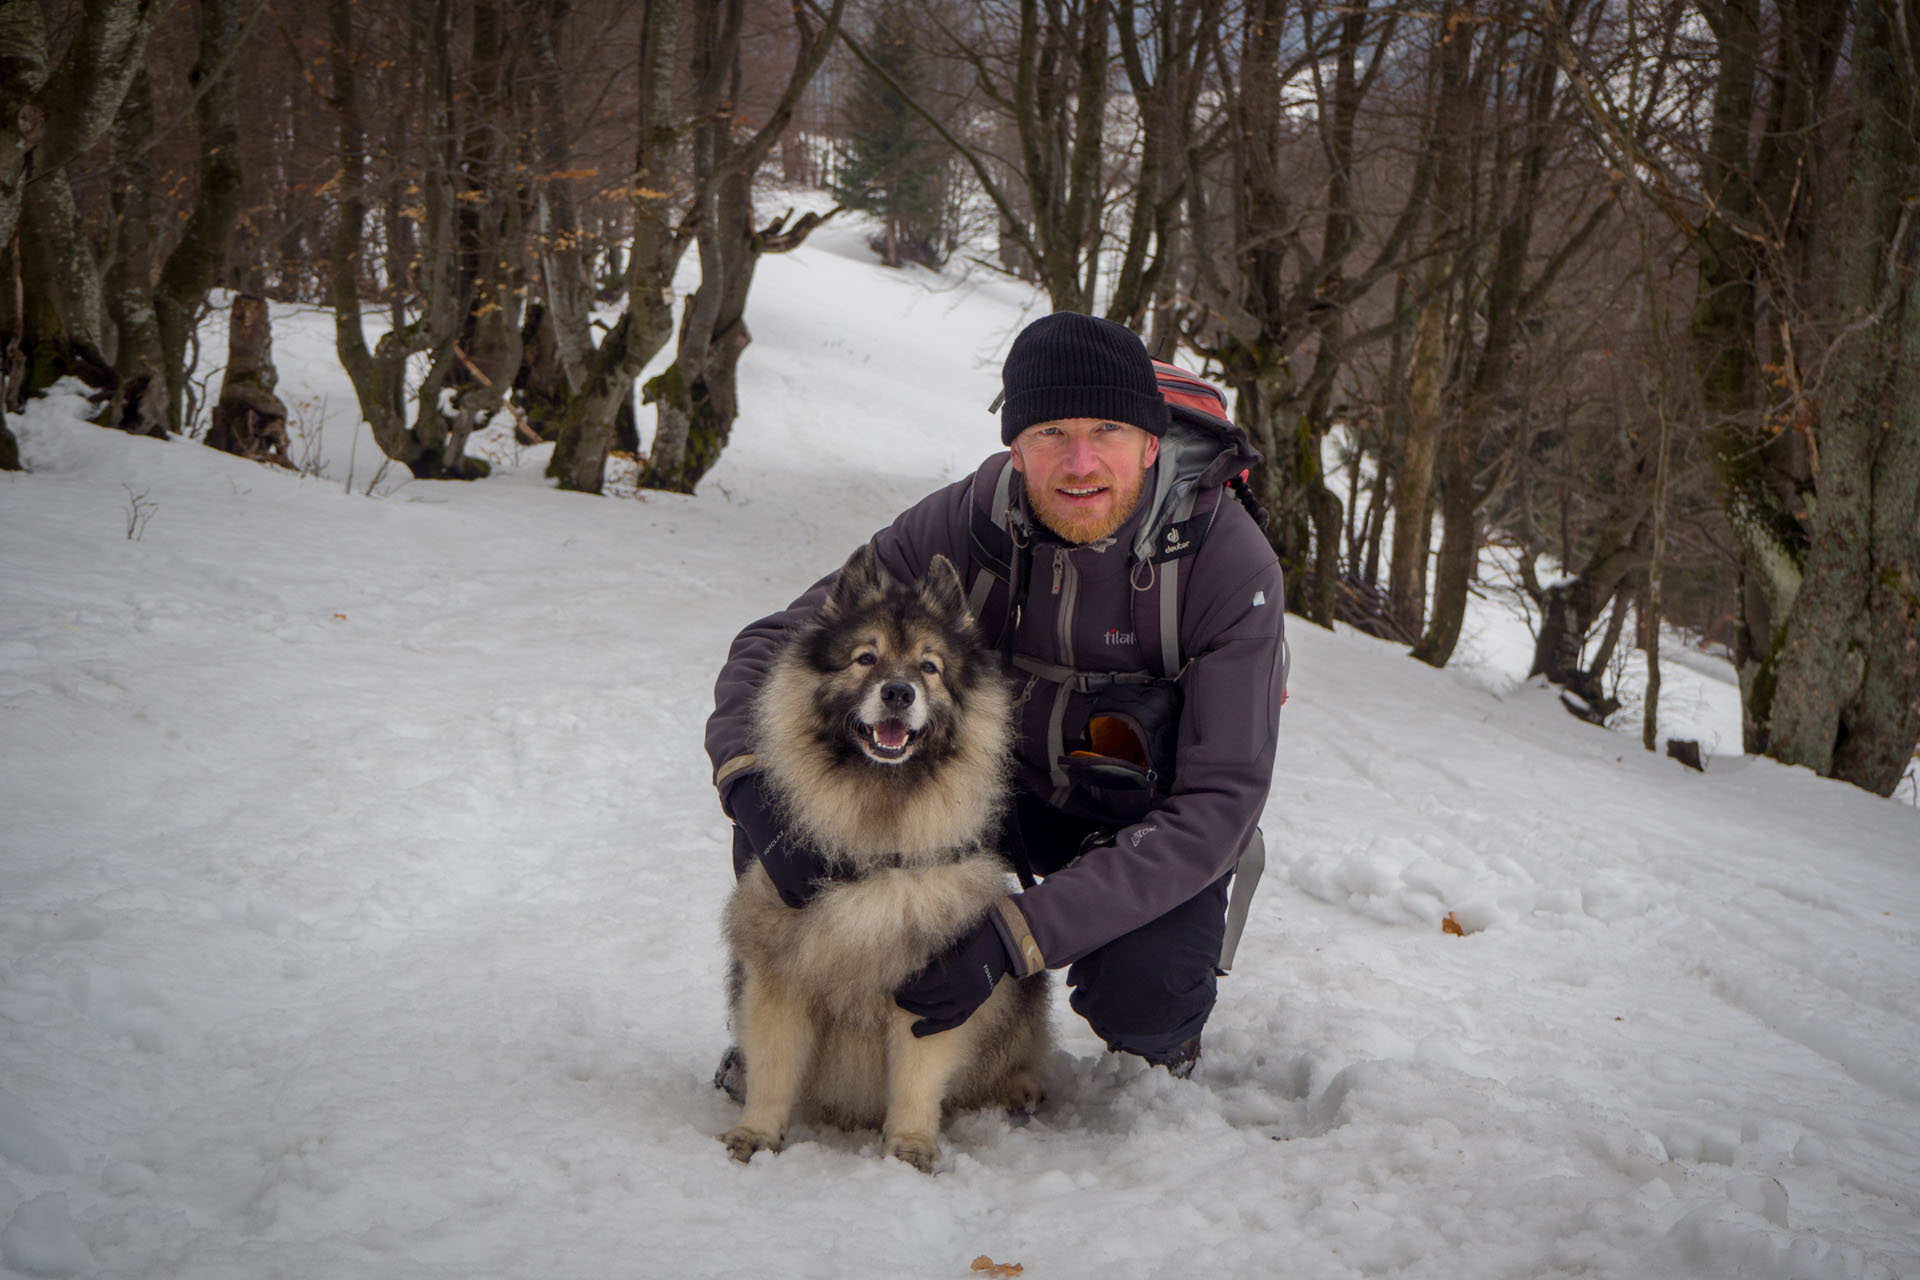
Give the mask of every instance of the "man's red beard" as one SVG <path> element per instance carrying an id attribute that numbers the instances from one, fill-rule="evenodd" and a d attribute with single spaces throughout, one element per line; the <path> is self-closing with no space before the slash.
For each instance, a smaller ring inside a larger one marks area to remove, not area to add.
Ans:
<path id="1" fill-rule="evenodd" d="M 1023 474 L 1022 479 L 1026 486 L 1029 507 L 1044 526 L 1063 539 L 1073 544 L 1088 544 L 1109 537 L 1123 526 L 1132 515 L 1140 500 L 1145 476 L 1143 471 L 1128 482 L 1090 478 L 1084 481 L 1061 480 L 1053 488 L 1041 489 L 1031 482 L 1031 476 Z M 1106 492 L 1096 497 L 1080 501 L 1059 491 L 1063 489 L 1100 488 Z"/>

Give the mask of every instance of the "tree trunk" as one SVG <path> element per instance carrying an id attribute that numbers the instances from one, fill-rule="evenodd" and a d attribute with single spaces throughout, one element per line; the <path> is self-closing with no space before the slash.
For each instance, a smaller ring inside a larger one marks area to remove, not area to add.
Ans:
<path id="1" fill-rule="evenodd" d="M 521 315 L 527 280 L 524 217 L 520 198 L 518 128 L 503 67 L 511 37 L 500 5 L 484 1 L 473 6 L 472 56 L 467 74 L 471 90 L 461 96 L 467 107 L 458 186 L 457 265 L 462 324 L 453 353 L 456 366 L 450 382 L 457 387 L 451 436 L 462 442 L 502 405 L 521 360 Z M 485 461 L 459 455 L 464 473 L 483 474 L 489 469 Z"/>
<path id="2" fill-rule="evenodd" d="M 276 394 L 277 371 L 272 358 L 271 316 L 265 299 L 245 294 L 234 297 L 230 313 L 228 360 L 219 397 L 205 442 L 208 446 L 257 461 L 266 461 L 293 468 L 286 428 L 287 408 Z"/>
<path id="3" fill-rule="evenodd" d="M 1667 306 L 1656 270 L 1652 225 L 1653 212 L 1635 177 L 1634 183 L 1642 281 L 1655 380 L 1656 439 L 1651 510 L 1651 540 L 1645 601 L 1647 683 L 1643 707 L 1642 743 L 1645 751 L 1657 750 L 1659 705 L 1663 681 L 1660 650 L 1672 442 L 1672 404 L 1668 358 L 1670 343 Z"/>
<path id="4" fill-rule="evenodd" d="M 1906 281 L 1898 372 L 1895 377 L 1887 433 L 1876 456 L 1871 500 L 1869 586 L 1863 622 L 1857 634 L 1863 650 L 1863 673 L 1858 693 L 1842 715 L 1833 764 L 1833 775 L 1884 796 L 1891 795 L 1911 765 L 1920 739 L 1920 301 L 1911 285 L 1911 258 L 1902 279 Z"/>
<path id="5" fill-rule="evenodd" d="M 1861 706 L 1875 625 L 1912 612 L 1890 605 L 1913 561 L 1875 564 L 1875 527 L 1911 529 L 1916 497 L 1907 438 L 1920 431 L 1920 424 L 1889 415 L 1895 361 L 1902 354 L 1893 317 L 1916 305 L 1909 283 L 1919 255 L 1901 243 L 1902 208 L 1920 167 L 1912 136 L 1903 126 L 1913 103 L 1895 53 L 1894 20 L 1879 0 L 1864 0 L 1858 9 L 1853 59 L 1855 119 L 1840 219 L 1835 292 L 1843 329 L 1815 434 L 1818 449 L 1817 490 L 1803 580 L 1785 620 L 1770 720 L 1770 755 L 1838 777 L 1839 753 L 1854 720 L 1890 727 L 1912 717 Z M 1887 777 L 1867 762 L 1886 753 L 1878 742 L 1848 758 L 1865 769 L 1860 785 L 1890 790 L 1900 773 Z M 1904 687 L 1910 704 L 1914 685 L 1901 677 L 1898 651 L 1881 648 L 1883 686 L 1896 695 Z M 1876 621 L 1867 614 L 1878 576 L 1885 615 Z M 1883 518 L 1874 510 L 1878 500 L 1891 507 Z"/>
<path id="6" fill-rule="evenodd" d="M 1441 470 L 1440 499 L 1443 538 L 1434 563 L 1433 611 L 1419 640 L 1410 655 L 1435 667 L 1444 667 L 1451 657 L 1462 630 L 1472 574 L 1479 550 L 1478 495 L 1476 491 L 1476 449 L 1481 428 L 1476 416 L 1457 412 L 1446 425 Z"/>
<path id="7" fill-rule="evenodd" d="M 29 362 L 26 387 L 29 393 L 41 390 L 62 376 L 75 375 L 95 388 L 110 389 L 114 382 L 105 327 L 104 296 L 99 266 L 85 232 L 65 169 L 39 175 L 28 186 L 21 207 L 19 259 L 23 297 L 22 331 Z"/>
<path id="8" fill-rule="evenodd" d="M 519 0 L 532 70 L 537 124 L 533 134 L 533 156 L 538 194 L 533 228 L 552 339 L 570 391 L 579 392 L 586 381 L 588 362 L 595 353 L 590 319 L 594 292 L 590 260 L 574 202 L 571 183 L 572 149 L 565 111 L 565 75 L 558 55 L 563 21 L 571 0 Z M 678 6 L 664 3 L 648 5 L 648 23 L 663 17 L 671 24 L 674 14 L 654 15 L 653 10 L 672 10 Z M 642 59 L 643 78 L 661 73 Z M 670 86 L 672 67 L 670 61 L 664 70 Z"/>
<path id="9" fill-rule="evenodd" d="M 1435 666 L 1445 666 L 1457 644 L 1481 544 L 1480 509 L 1485 498 L 1479 477 L 1481 453 L 1512 379 L 1514 355 L 1528 312 L 1563 266 L 1598 230 L 1607 205 L 1603 201 L 1567 234 L 1531 280 L 1527 268 L 1543 184 L 1549 170 L 1558 109 L 1558 68 L 1548 57 L 1517 58 L 1509 12 L 1482 34 L 1480 53 L 1460 99 L 1443 86 L 1440 127 L 1457 138 L 1479 121 L 1472 103 L 1493 102 L 1496 114 L 1486 121 L 1493 131 L 1484 197 L 1465 193 L 1467 206 L 1486 205 L 1493 250 L 1478 297 L 1461 309 L 1484 318 L 1459 337 L 1464 351 L 1452 380 L 1460 386 L 1453 412 L 1446 415 L 1441 461 L 1442 542 L 1435 564 L 1433 616 L 1412 655 Z M 1436 190 L 1452 182 L 1453 163 L 1442 161 Z M 1471 45 L 1464 28 L 1451 38 L 1458 44 Z M 1517 61 L 1523 69 L 1509 75 L 1508 66 Z"/>
<path id="10" fill-rule="evenodd" d="M 656 404 L 656 430 L 641 482 L 644 487 L 691 493 L 727 444 L 737 412 L 737 364 L 751 337 L 744 320 L 746 301 L 759 255 L 796 248 L 824 218 L 810 213 L 789 226 L 783 217 L 756 232 L 751 197 L 752 178 L 793 115 L 800 94 L 834 40 L 845 0 L 837 0 L 817 30 L 806 23 L 803 9 L 794 10 L 800 25 L 799 52 L 783 97 L 761 128 L 744 143 L 733 138 L 732 124 L 740 86 L 740 0 L 729 0 L 704 12 L 695 29 L 693 68 L 696 81 L 693 171 L 696 195 L 689 218 L 698 248 L 702 279 L 682 318 L 674 364 L 643 388 L 643 402 Z"/>
<path id="11" fill-rule="evenodd" d="M 114 362 L 117 383 L 109 422 L 136 435 L 163 437 L 169 432 L 167 380 L 154 292 L 156 245 L 150 197 L 156 182 L 152 159 L 152 123 L 154 108 L 149 79 L 143 69 L 131 82 L 112 131 L 114 183 L 110 196 L 117 248 L 106 280 L 108 309 L 118 336 Z"/>
<path id="12" fill-rule="evenodd" d="M 1219 0 L 1190 0 L 1152 5 L 1144 18 L 1137 14 L 1135 0 L 1116 0 L 1114 26 L 1129 84 L 1140 112 L 1140 162 L 1127 233 L 1107 318 L 1138 329 L 1150 305 L 1154 320 L 1146 336 L 1150 350 L 1158 358 L 1169 358 L 1174 335 L 1169 284 L 1180 257 L 1179 213 L 1188 170 L 1183 155 L 1191 147 L 1196 98 L 1200 90 L 1207 46 L 1203 36 L 1220 26 Z M 1144 25 L 1151 37 L 1149 50 L 1143 51 L 1139 36 Z"/>
<path id="13" fill-rule="evenodd" d="M 1742 608 L 1733 654 L 1742 692 L 1743 746 L 1750 755 L 1769 751 L 1783 629 L 1800 586 L 1810 538 L 1795 515 L 1812 481 L 1788 458 L 1793 433 L 1767 434 L 1757 332 L 1760 282 L 1768 267 L 1782 281 L 1798 274 L 1794 264 L 1767 261 L 1767 246 L 1804 245 L 1816 201 L 1791 196 L 1805 186 L 1819 132 L 1810 122 L 1826 111 L 1839 34 L 1850 7 L 1819 0 L 1789 0 L 1779 5 L 1783 18 L 1778 41 L 1762 29 L 1771 23 L 1760 0 L 1731 0 L 1701 10 L 1712 26 L 1717 69 L 1702 177 L 1709 212 L 1694 241 L 1698 272 L 1691 326 L 1695 376 L 1714 437 L 1711 454 L 1725 513 L 1741 548 Z M 1755 100 L 1761 86 L 1778 103 L 1772 129 L 1756 129 Z M 1771 46 L 1778 61 L 1763 64 L 1762 49 Z M 1766 143 L 1755 152 L 1751 140 L 1758 133 Z"/>
<path id="14" fill-rule="evenodd" d="M 384 454 L 420 475 L 422 465 L 431 470 L 426 451 L 409 426 L 405 414 L 406 366 L 409 356 L 424 345 L 414 327 L 394 325 L 370 352 L 365 339 L 358 285 L 358 260 L 362 251 L 365 216 L 366 151 L 354 69 L 351 0 L 328 0 L 333 101 L 339 116 L 340 194 L 329 272 L 329 294 L 334 317 L 336 351 L 356 393 L 361 416 Z"/>
<path id="15" fill-rule="evenodd" d="M 567 399 L 556 416 L 556 444 L 547 472 L 562 488 L 597 494 L 603 489 L 605 466 L 620 406 L 630 401 L 633 383 L 642 368 L 672 335 L 673 277 L 684 248 L 674 223 L 673 194 L 678 138 L 673 112 L 679 4 L 651 3 L 647 6 L 640 51 L 639 115 L 631 205 L 634 213 L 633 242 L 628 262 L 626 311 L 589 360 L 583 382 Z"/>
<path id="16" fill-rule="evenodd" d="M 1445 7 L 1434 52 L 1434 101 L 1425 145 L 1431 154 L 1434 172 L 1426 251 L 1406 375 L 1406 437 L 1394 486 L 1393 506 L 1394 526 L 1389 572 L 1388 605 L 1397 624 L 1410 634 L 1422 633 L 1426 614 L 1427 572 L 1437 468 L 1446 431 L 1447 356 L 1456 269 L 1466 229 L 1469 177 L 1465 149 L 1479 112 L 1468 81 L 1473 50 L 1472 25 L 1454 20 L 1471 12 L 1472 0 Z"/>
<path id="17" fill-rule="evenodd" d="M 237 0 L 201 0 L 199 11 L 199 52 L 190 79 L 196 90 L 195 111 L 199 137 L 198 185 L 194 205 L 176 246 L 169 255 L 153 295 L 166 380 L 168 431 L 181 432 L 187 380 L 186 351 L 197 317 L 215 283 L 240 213 L 243 179 L 240 156 L 236 80 L 232 51 L 238 35 Z"/>
<path id="18" fill-rule="evenodd" d="M 168 6 L 168 0 L 84 0 L 72 21 L 73 35 L 57 66 L 49 66 L 42 8 L 26 0 L 9 0 L 0 6 L 0 244 L 11 242 L 27 187 L 62 170 L 98 143 L 110 128 L 132 76 L 144 64 L 147 35 Z"/>
<path id="19" fill-rule="evenodd" d="M 1542 617 L 1529 677 L 1542 676 L 1553 684 L 1575 688 L 1584 674 L 1583 651 L 1586 638 L 1610 602 L 1622 591 L 1624 583 L 1646 565 L 1645 553 L 1638 546 L 1645 517 L 1637 499 L 1632 510 L 1617 508 L 1598 539 L 1595 548 L 1575 576 L 1541 589 L 1533 580 L 1530 563 L 1522 568 Z"/>
<path id="20" fill-rule="evenodd" d="M 426 157 L 417 174 L 425 208 L 421 226 L 420 329 L 423 348 L 431 359 L 416 396 L 412 434 L 420 451 L 410 466 L 417 478 L 461 475 L 465 436 L 455 417 L 447 413 L 442 393 L 460 372 L 455 350 L 469 311 L 469 300 L 460 271 L 458 230 L 460 141 L 454 118 L 454 87 L 451 61 L 452 25 L 451 0 L 425 0 L 411 10 L 412 46 L 423 54 L 422 96 Z"/>
<path id="21" fill-rule="evenodd" d="M 1451 272 L 1449 257 L 1435 244 L 1423 276 L 1422 291 L 1425 297 L 1415 317 L 1406 380 L 1405 436 L 1393 487 L 1393 525 L 1388 574 L 1388 606 L 1397 625 L 1410 634 L 1419 634 L 1424 628 L 1436 465 L 1440 445 L 1446 321 Z"/>

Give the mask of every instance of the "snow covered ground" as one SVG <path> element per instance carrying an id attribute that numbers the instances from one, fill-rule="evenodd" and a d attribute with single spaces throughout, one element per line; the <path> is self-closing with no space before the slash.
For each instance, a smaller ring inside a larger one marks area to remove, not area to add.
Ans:
<path id="1" fill-rule="evenodd" d="M 72 393 L 41 400 L 17 426 L 33 475 L 0 475 L 0 1267 L 22 1274 L 223 1277 L 963 1277 L 980 1254 L 1031 1276 L 1904 1277 L 1920 1275 L 1920 810 L 1738 753 L 1737 702 L 1710 662 L 1668 663 L 1669 726 L 1719 743 L 1704 776 L 1574 720 L 1513 670 L 1513 620 L 1484 610 L 1460 665 L 1435 673 L 1378 641 L 1293 625 L 1293 681 L 1267 826 L 1272 863 L 1192 1083 L 1108 1056 L 1060 1001 L 1048 1106 L 1028 1122 L 975 1113 L 953 1121 L 936 1177 L 878 1158 L 876 1135 L 802 1129 L 784 1154 L 737 1166 L 715 1140 L 735 1111 L 707 1082 L 726 1039 L 716 919 L 731 877 L 700 739 L 713 676 L 733 631 L 791 596 L 904 504 L 970 468 L 998 439 L 987 406 L 1006 341 L 1038 304 L 1018 286 L 885 272 L 841 223 L 760 268 L 736 442 L 698 496 L 591 499 L 546 488 L 540 451 L 489 443 L 504 471 L 481 484 L 379 483 L 322 315 L 282 311 L 276 336 L 285 396 L 305 420 L 321 475 L 305 478 L 84 425 Z"/>

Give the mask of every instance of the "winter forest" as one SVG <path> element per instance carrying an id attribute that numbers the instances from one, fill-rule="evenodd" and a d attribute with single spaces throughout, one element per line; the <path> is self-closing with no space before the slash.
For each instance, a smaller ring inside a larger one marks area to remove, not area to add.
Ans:
<path id="1" fill-rule="evenodd" d="M 1602 679 L 1613 654 L 1669 621 L 1726 646 L 1740 673 L 1744 747 L 1889 795 L 1910 766 L 1920 727 L 1920 313 L 1907 307 L 1920 251 L 1910 197 L 1920 173 L 1920 73 L 1905 8 L 1878 0 L 1444 0 L 1434 8 L 1348 0 L 714 0 L 628 4 L 567 0 L 250 1 L 5 0 L 0 25 L 0 296 L 7 413 L 64 376 L 92 389 L 101 425 L 292 465 L 264 301 L 330 307 L 338 355 L 380 450 L 416 477 L 485 478 L 465 441 L 501 412 L 530 440 L 553 441 L 552 483 L 598 493 L 610 453 L 640 448 L 641 486 L 691 493 L 733 437 L 755 267 L 850 209 L 874 217 L 873 251 L 889 263 L 962 261 L 1037 283 L 1053 307 L 1103 313 L 1226 386 L 1265 463 L 1253 475 L 1299 616 L 1355 624 L 1445 666 L 1485 548 L 1509 553 L 1538 614 L 1535 667 L 1596 721 L 1619 709 Z M 196 324 L 217 289 L 238 295 L 230 352 L 201 356 Z M 767 198 L 769 179 L 832 193 L 804 215 Z M 692 258 L 698 287 L 676 297 L 674 274 Z M 21 465 L 1 426 L 0 467 Z M 218 386 L 189 372 L 225 363 Z"/>
<path id="2" fill-rule="evenodd" d="M 1317 1280 L 1897 1280 L 1920 1272 L 1920 8 L 1907 0 L 132 0 L 0 0 L 0 1276 L 155 1277 L 1271 1277 Z M 881 1133 L 797 1123 L 783 1151 L 740 1165 L 718 1140 L 742 1113 L 712 1082 L 732 1029 L 721 916 L 735 873 L 703 735 L 728 645 L 925 495 L 972 474 L 1001 438 L 991 402 L 1014 334 L 1059 308 L 1105 315 L 1220 389 L 1263 458 L 1248 479 L 1285 572 L 1290 673 L 1262 826 L 1267 865 L 1190 1080 L 1107 1049 L 1057 976 L 1040 1108 L 950 1115 L 933 1177 L 885 1155 Z"/>

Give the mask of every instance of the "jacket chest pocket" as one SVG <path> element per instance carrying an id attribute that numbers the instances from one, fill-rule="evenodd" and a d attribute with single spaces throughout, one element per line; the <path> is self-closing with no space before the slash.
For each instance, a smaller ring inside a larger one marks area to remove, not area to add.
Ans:
<path id="1" fill-rule="evenodd" d="M 1107 820 L 1123 826 L 1144 816 L 1155 800 L 1168 793 L 1174 780 L 1182 691 L 1176 681 L 1140 676 L 1080 675 L 1076 681 L 1051 688 L 1054 715 L 1048 728 L 1056 806 L 1094 810 Z M 1074 688 L 1075 683 L 1093 685 L 1090 689 Z"/>

